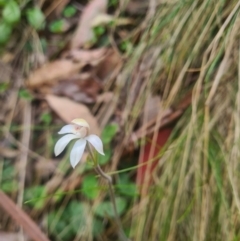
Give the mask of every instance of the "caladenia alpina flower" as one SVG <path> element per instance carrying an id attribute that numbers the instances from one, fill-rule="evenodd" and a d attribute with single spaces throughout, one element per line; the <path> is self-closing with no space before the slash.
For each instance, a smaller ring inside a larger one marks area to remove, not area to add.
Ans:
<path id="1" fill-rule="evenodd" d="M 89 135 L 89 130 L 90 128 L 88 123 L 83 119 L 75 119 L 70 123 L 73 123 L 63 126 L 62 129 L 57 133 L 60 134 L 66 134 L 58 140 L 55 146 L 54 151 L 56 156 L 58 156 L 65 148 L 69 143 L 71 140 L 78 139 L 75 143 L 71 151 L 70 156 L 70 162 L 73 168 L 79 163 L 81 159 L 85 149 L 89 142 L 96 150 L 96 151 L 102 155 L 104 155 L 103 148 L 103 144 L 101 140 L 97 135 L 92 135 L 94 134 Z"/>

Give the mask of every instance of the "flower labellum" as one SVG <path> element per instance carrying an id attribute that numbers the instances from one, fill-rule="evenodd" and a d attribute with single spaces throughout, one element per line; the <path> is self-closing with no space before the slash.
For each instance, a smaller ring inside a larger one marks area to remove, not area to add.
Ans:
<path id="1" fill-rule="evenodd" d="M 55 146 L 54 151 L 55 155 L 58 156 L 65 148 L 69 143 L 71 140 L 78 139 L 75 143 L 71 151 L 70 156 L 70 162 L 73 168 L 80 162 L 86 146 L 88 141 L 96 150 L 96 151 L 102 155 L 104 155 L 103 148 L 103 144 L 100 138 L 96 135 L 90 134 L 92 135 L 88 135 L 89 133 L 90 128 L 88 123 L 83 119 L 75 119 L 70 123 L 73 123 L 63 126 L 62 129 L 57 133 L 60 134 L 66 134 L 58 140 Z"/>

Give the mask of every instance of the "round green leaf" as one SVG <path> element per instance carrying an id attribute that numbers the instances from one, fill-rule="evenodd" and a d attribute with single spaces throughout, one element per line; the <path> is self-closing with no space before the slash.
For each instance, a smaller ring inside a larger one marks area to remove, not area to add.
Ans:
<path id="1" fill-rule="evenodd" d="M 43 13 L 40 8 L 36 7 L 32 8 L 27 10 L 27 19 L 30 25 L 37 30 L 39 30 L 43 28 L 44 26 L 45 17 Z"/>
<path id="2" fill-rule="evenodd" d="M 99 192 L 99 188 L 98 183 L 96 177 L 92 175 L 89 175 L 85 177 L 82 184 L 83 192 L 86 197 L 92 200 L 96 198 L 98 196 Z"/>
<path id="3" fill-rule="evenodd" d="M 96 206 L 95 212 L 98 216 L 103 217 L 107 216 L 112 217 L 114 217 L 115 216 L 113 208 L 113 206 L 112 202 L 108 201 L 100 203 L 97 207 Z M 116 197 L 116 203 L 118 215 L 121 215 L 126 209 L 127 205 L 127 201 L 123 198 L 118 197 L 117 199 Z"/>
<path id="4" fill-rule="evenodd" d="M 49 30 L 53 33 L 60 33 L 64 32 L 65 26 L 65 21 L 61 19 L 62 20 L 57 20 L 52 22 L 49 27 Z"/>
<path id="5" fill-rule="evenodd" d="M 106 144 L 110 143 L 112 139 L 113 139 L 116 134 L 118 130 L 118 125 L 114 124 L 109 124 L 111 125 L 107 125 L 104 129 L 101 136 L 102 138 L 103 143 Z"/>
<path id="6" fill-rule="evenodd" d="M 86 203 L 78 202 L 74 201 L 70 203 L 69 208 L 70 215 L 70 220 L 71 226 L 76 233 L 81 231 L 85 229 L 87 225 L 87 218 L 85 218 L 89 215 L 90 209 L 89 205 Z"/>
<path id="7" fill-rule="evenodd" d="M 5 6 L 2 13 L 3 17 L 3 18 L 7 23 L 12 24 L 13 24 L 19 21 L 21 16 L 21 11 L 18 4 L 14 1 L 10 0 Z"/>
<path id="8" fill-rule="evenodd" d="M 124 195 L 133 197 L 131 196 L 138 196 L 139 194 L 137 187 L 135 183 L 128 183 L 126 184 L 121 184 L 117 185 L 119 192 L 123 194 Z"/>
<path id="9" fill-rule="evenodd" d="M 69 18 L 75 15 L 77 11 L 75 7 L 73 6 L 68 6 L 64 9 L 63 13 L 64 17 Z"/>

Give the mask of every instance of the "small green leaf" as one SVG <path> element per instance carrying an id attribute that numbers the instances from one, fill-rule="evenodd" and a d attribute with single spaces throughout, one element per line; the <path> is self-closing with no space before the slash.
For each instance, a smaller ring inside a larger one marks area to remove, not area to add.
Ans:
<path id="1" fill-rule="evenodd" d="M 13 192 L 17 190 L 18 186 L 17 182 L 14 180 L 8 180 L 10 181 L 3 182 L 0 187 L 1 190 L 3 190 L 3 192 L 9 193 Z"/>
<path id="2" fill-rule="evenodd" d="M 63 211 L 63 215 L 59 215 L 59 212 L 54 210 L 49 213 L 47 217 L 48 218 L 49 228 L 50 232 L 56 235 L 57 234 L 58 236 L 60 232 L 61 233 L 62 229 L 63 231 L 69 223 L 69 221 L 64 214 L 66 213 L 64 212 Z M 52 226 L 51 224 L 56 224 Z M 69 240 L 71 239 L 66 239 Z"/>
<path id="3" fill-rule="evenodd" d="M 27 90 L 25 89 L 23 89 L 19 91 L 19 97 L 26 100 L 31 101 L 33 98 L 32 94 Z"/>
<path id="4" fill-rule="evenodd" d="M 119 178 L 117 186 L 118 191 L 122 194 L 127 196 L 131 196 L 131 197 L 139 195 L 139 192 L 137 187 L 136 184 L 130 181 L 129 176 L 123 173 L 119 175 Z"/>
<path id="5" fill-rule="evenodd" d="M 43 13 L 40 8 L 36 7 L 32 8 L 27 10 L 27 19 L 30 25 L 37 30 L 39 30 L 43 28 L 44 26 L 45 17 Z"/>
<path id="6" fill-rule="evenodd" d="M 7 23 L 12 24 L 13 24 L 19 21 L 21 16 L 21 11 L 18 4 L 14 1 L 13 0 L 9 0 L 7 4 L 5 6 L 2 13 L 3 17 L 3 18 Z"/>
<path id="7" fill-rule="evenodd" d="M 44 38 L 40 38 L 40 41 L 43 52 L 46 53 L 47 51 L 48 44 L 46 39 Z"/>
<path id="8" fill-rule="evenodd" d="M 104 224 L 102 220 L 101 221 L 95 218 L 94 217 L 92 231 L 94 237 L 97 237 L 98 236 L 103 232 L 104 228 Z"/>
<path id="9" fill-rule="evenodd" d="M 88 198 L 92 200 L 96 198 L 98 196 L 99 192 L 99 188 L 98 183 L 96 177 L 92 175 L 87 175 L 89 176 L 86 176 L 83 180 L 82 186 L 83 192 L 84 195 Z"/>
<path id="10" fill-rule="evenodd" d="M 13 167 L 15 166 L 9 165 L 4 165 L 4 168 L 2 173 L 2 177 L 3 181 L 6 180 L 11 179 L 15 176 L 16 172 L 15 168 Z"/>
<path id="11" fill-rule="evenodd" d="M 109 2 L 109 6 L 111 6 L 116 7 L 118 3 L 118 0 L 110 0 Z"/>
<path id="12" fill-rule="evenodd" d="M 138 196 L 139 194 L 137 187 L 135 183 L 129 183 L 127 184 L 121 184 L 117 185 L 119 192 L 123 194 L 123 195 L 130 196 Z"/>
<path id="13" fill-rule="evenodd" d="M 103 165 L 107 164 L 110 160 L 112 155 L 112 151 L 110 149 L 106 149 L 105 151 L 105 155 L 99 155 L 98 158 L 98 163 L 99 165 Z"/>
<path id="14" fill-rule="evenodd" d="M 98 26 L 93 29 L 94 31 L 95 36 L 98 37 L 104 34 L 106 29 L 105 28 L 101 26 Z"/>
<path id="15" fill-rule="evenodd" d="M 101 203 L 96 207 L 95 212 L 96 214 L 101 217 L 110 216 L 108 217 L 112 217 L 116 216 L 114 214 L 113 206 L 112 202 L 108 201 L 106 201 Z M 118 197 L 117 199 L 116 197 L 116 203 L 118 215 L 120 215 L 126 210 L 127 204 L 126 200 L 122 198 Z"/>
<path id="16" fill-rule="evenodd" d="M 0 84 L 0 93 L 3 93 L 9 89 L 9 83 L 5 82 L 1 83 Z"/>
<path id="17" fill-rule="evenodd" d="M 63 12 L 64 17 L 68 18 L 73 17 L 76 13 L 77 11 L 75 7 L 70 5 L 66 7 Z"/>
<path id="18" fill-rule="evenodd" d="M 42 113 L 40 119 L 44 124 L 49 125 L 51 122 L 52 121 L 52 117 L 50 113 L 44 112 L 46 113 Z"/>
<path id="19" fill-rule="evenodd" d="M 57 20 L 52 22 L 49 27 L 49 30 L 53 33 L 60 33 L 64 32 L 65 26 L 65 21 L 61 19 L 62 20 Z"/>
<path id="20" fill-rule="evenodd" d="M 73 229 L 75 232 L 76 233 L 80 232 L 85 229 L 88 224 L 87 223 L 87 216 L 89 215 L 90 209 L 89 205 L 86 203 L 78 202 L 74 201 L 70 203 L 69 207 L 69 211 L 71 216 L 70 219 L 71 225 Z"/>
<path id="21" fill-rule="evenodd" d="M 116 134 L 118 130 L 118 125 L 116 124 L 109 124 L 111 125 L 107 125 L 104 129 L 101 136 L 102 138 L 103 143 L 105 144 L 109 144 L 112 140 Z"/>
<path id="22" fill-rule="evenodd" d="M 45 198 L 43 197 L 46 197 L 46 190 L 45 186 L 35 186 L 25 189 L 24 198 L 25 201 L 28 201 L 32 199 L 36 199 L 34 201 L 30 202 L 27 203 L 32 206 L 36 209 L 41 209 L 45 204 Z"/>
<path id="23" fill-rule="evenodd" d="M 18 187 L 17 182 L 15 179 L 16 171 L 13 165 L 11 165 L 9 161 L 5 161 L 4 164 L 2 174 L 2 181 L 0 185 L 0 189 L 7 193 L 10 193 L 16 191 Z"/>
<path id="24" fill-rule="evenodd" d="M 0 44 L 2 44 L 6 43 L 9 39 L 12 32 L 12 27 L 6 23 L 5 22 L 1 22 L 3 23 L 0 23 Z"/>

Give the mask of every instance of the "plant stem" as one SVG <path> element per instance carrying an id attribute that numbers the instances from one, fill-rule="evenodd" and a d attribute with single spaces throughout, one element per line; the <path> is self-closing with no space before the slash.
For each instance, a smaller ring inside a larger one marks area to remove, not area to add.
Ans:
<path id="1" fill-rule="evenodd" d="M 118 229 L 119 237 L 122 241 L 130 241 L 126 236 L 123 230 L 122 224 L 118 214 L 117 211 L 117 207 L 116 202 L 115 195 L 113 187 L 112 178 L 103 171 L 99 165 L 95 160 L 94 155 L 90 146 L 87 144 L 88 149 L 91 156 L 93 160 L 95 166 L 94 168 L 97 173 L 107 181 L 109 189 L 110 197 L 111 201 L 113 205 L 113 209 L 117 225 L 118 225 Z"/>

